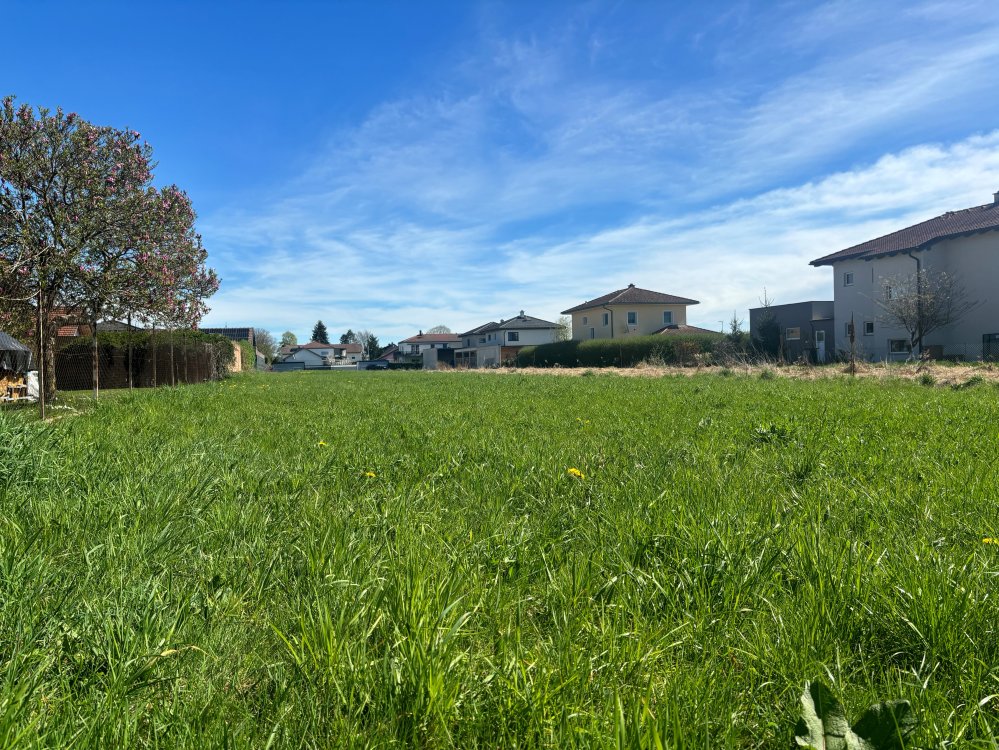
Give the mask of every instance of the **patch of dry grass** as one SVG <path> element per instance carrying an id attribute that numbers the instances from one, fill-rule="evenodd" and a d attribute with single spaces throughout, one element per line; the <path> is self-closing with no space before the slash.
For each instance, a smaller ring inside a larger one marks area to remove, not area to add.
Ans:
<path id="1" fill-rule="evenodd" d="M 694 367 L 664 366 L 641 363 L 631 368 L 608 367 L 604 368 L 541 368 L 533 367 L 519 368 L 509 367 L 473 370 L 466 372 L 566 376 L 571 377 L 594 376 L 646 377 L 651 378 L 689 376 L 707 374 L 758 377 L 767 372 L 776 377 L 800 380 L 819 380 L 851 377 L 848 366 L 842 363 L 818 366 L 761 364 L 729 366 L 698 366 Z M 975 378 L 999 384 L 999 367 L 994 363 L 875 363 L 857 362 L 855 377 L 881 379 L 919 380 L 931 378 L 935 386 L 958 386 Z M 454 373 L 467 371 L 448 369 Z"/>

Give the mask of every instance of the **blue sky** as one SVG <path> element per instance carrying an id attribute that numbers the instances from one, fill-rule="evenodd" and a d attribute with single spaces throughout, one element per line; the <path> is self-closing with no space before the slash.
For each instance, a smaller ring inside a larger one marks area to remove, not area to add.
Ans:
<path id="1" fill-rule="evenodd" d="M 985 203 L 999 187 L 999 6 L 991 0 L 783 2 L 304 2 L 61 2 L 6 0 L 5 65 L 0 73 L 0 90 L 31 104 L 65 107 L 95 122 L 138 129 L 154 148 L 158 183 L 176 182 L 193 197 L 211 264 L 224 280 L 205 325 L 250 325 L 305 338 L 320 317 L 333 333 L 366 327 L 388 342 L 443 322 L 458 331 L 520 311 L 554 320 L 561 310 L 630 283 L 699 300 L 689 322 L 713 328 L 756 305 L 764 290 L 778 303 L 832 297 L 830 271 L 808 267 L 809 260 L 949 210 Z"/>

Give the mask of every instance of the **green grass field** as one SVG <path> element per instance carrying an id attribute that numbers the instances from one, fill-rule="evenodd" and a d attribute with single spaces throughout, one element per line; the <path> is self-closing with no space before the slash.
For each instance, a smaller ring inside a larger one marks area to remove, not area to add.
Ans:
<path id="1" fill-rule="evenodd" d="M 119 395 L 80 415 L 46 424 L 0 413 L 0 747 L 584 747 L 709 748 L 790 747 L 805 681 L 821 678 L 845 703 L 852 717 L 882 699 L 908 699 L 919 719 L 912 747 L 996 748 L 999 710 L 999 546 L 982 540 L 999 536 L 999 388 L 987 382 L 956 390 L 908 382 L 837 379 L 811 382 L 718 375 L 653 379 L 433 373 L 320 373 L 243 376 L 228 382 Z"/>

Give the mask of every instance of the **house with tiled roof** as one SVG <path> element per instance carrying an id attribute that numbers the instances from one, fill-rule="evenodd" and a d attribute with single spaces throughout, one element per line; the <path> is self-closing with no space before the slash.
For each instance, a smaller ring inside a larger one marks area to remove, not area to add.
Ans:
<path id="1" fill-rule="evenodd" d="M 306 368 L 330 367 L 336 365 L 344 365 L 353 364 L 363 359 L 363 347 L 358 343 L 346 344 L 333 344 L 311 341 L 305 344 L 283 347 L 279 352 L 279 361 L 283 363 L 303 363 Z"/>
<path id="2" fill-rule="evenodd" d="M 683 329 L 691 333 L 706 331 L 687 325 L 687 306 L 699 304 L 698 300 L 640 288 L 630 284 L 626 287 L 587 301 L 563 311 L 562 315 L 572 315 L 572 336 L 574 340 L 597 339 L 679 332 Z"/>
<path id="3" fill-rule="evenodd" d="M 415 356 L 420 355 L 424 352 L 433 349 L 457 349 L 462 340 L 458 335 L 451 333 L 424 333 L 421 329 L 418 334 L 402 340 L 398 344 L 398 348 L 404 355 Z"/>
<path id="4" fill-rule="evenodd" d="M 836 322 L 836 348 L 842 351 L 850 349 L 849 335 L 852 320 L 855 348 L 861 356 L 875 360 L 904 359 L 913 355 L 908 332 L 888 320 L 881 305 L 895 288 L 914 280 L 919 271 L 946 273 L 964 288 L 967 301 L 975 304 L 960 320 L 929 333 L 922 339 L 922 351 L 931 357 L 943 356 L 967 359 L 999 358 L 999 195 L 997 191 L 989 204 L 948 212 L 932 219 L 812 260 L 810 265 L 832 267 L 834 275 L 834 315 Z"/>
<path id="5" fill-rule="evenodd" d="M 524 346 L 551 343 L 556 340 L 559 324 L 528 316 L 522 309 L 517 316 L 497 322 L 492 321 L 460 334 L 461 344 L 455 355 L 455 366 L 469 368 L 498 366 L 515 360 L 518 350 Z"/>

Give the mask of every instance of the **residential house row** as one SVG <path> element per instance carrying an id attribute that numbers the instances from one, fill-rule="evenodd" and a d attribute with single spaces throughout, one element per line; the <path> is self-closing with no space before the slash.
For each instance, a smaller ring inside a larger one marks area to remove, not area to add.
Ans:
<path id="1" fill-rule="evenodd" d="M 773 319 L 779 328 L 782 353 L 789 360 L 804 358 L 821 363 L 851 350 L 861 357 L 874 360 L 909 358 L 914 355 L 910 333 L 889 321 L 881 305 L 899 279 L 910 278 L 917 272 L 946 272 L 963 287 L 971 308 L 961 319 L 926 333 L 917 344 L 927 356 L 999 360 L 999 192 L 989 204 L 955 211 L 815 259 L 810 265 L 834 269 L 833 299 L 813 300 L 750 309 L 750 333 L 757 338 L 764 319 Z M 484 323 L 461 334 L 420 332 L 380 352 L 381 361 L 404 361 L 419 358 L 431 366 L 441 362 L 468 368 L 496 366 L 514 360 L 521 347 L 555 342 L 560 336 L 558 323 L 530 316 L 523 310 L 513 317 Z M 688 297 L 628 285 L 563 310 L 561 314 L 571 316 L 571 338 L 577 340 L 622 338 L 632 336 L 716 333 L 688 323 L 688 308 L 700 302 Z M 311 342 L 281 351 L 285 360 L 321 366 L 357 363 L 362 357 L 360 345 L 330 345 Z"/>

